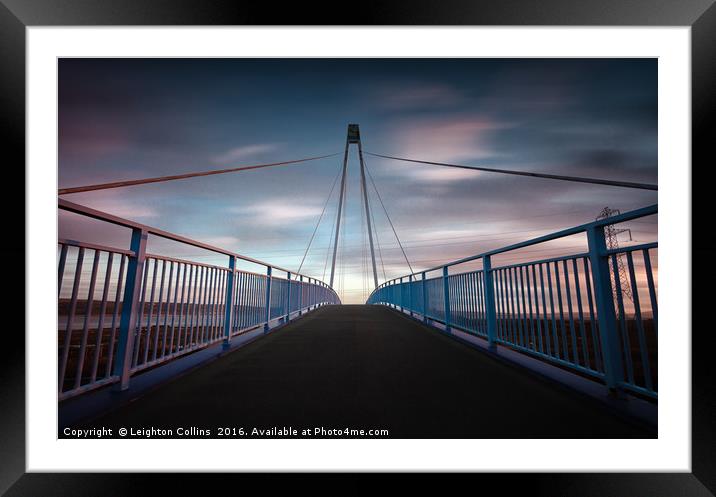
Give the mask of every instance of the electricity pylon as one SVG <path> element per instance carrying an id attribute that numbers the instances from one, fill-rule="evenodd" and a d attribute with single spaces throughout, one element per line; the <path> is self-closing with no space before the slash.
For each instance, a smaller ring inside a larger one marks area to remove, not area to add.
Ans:
<path id="1" fill-rule="evenodd" d="M 619 309 L 616 284 L 620 285 L 622 294 L 626 298 L 633 302 L 631 288 L 623 258 L 623 254 L 617 252 L 616 256 L 617 268 L 617 272 L 614 276 L 614 281 L 615 285 L 612 289 L 615 306 L 615 311 L 619 316 Z M 617 228 L 612 224 L 604 227 L 605 238 L 608 250 L 614 250 L 619 249 L 618 235 L 622 233 L 628 233 L 630 242 L 632 239 L 631 230 L 627 228 Z M 602 220 L 620 214 L 620 210 L 604 207 L 595 220 Z"/>

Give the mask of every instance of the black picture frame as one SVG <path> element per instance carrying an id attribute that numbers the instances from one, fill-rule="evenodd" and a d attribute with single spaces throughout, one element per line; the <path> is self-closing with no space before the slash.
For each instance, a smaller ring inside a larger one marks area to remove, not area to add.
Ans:
<path id="1" fill-rule="evenodd" d="M 15 184 L 14 192 L 23 192 L 25 148 L 25 28 L 31 26 L 94 25 L 452 25 L 554 25 L 691 26 L 692 72 L 692 177 L 700 176 L 707 163 L 714 163 L 716 91 L 716 7 L 713 0 L 565 0 L 519 1 L 458 0 L 370 1 L 350 6 L 336 1 L 329 5 L 288 3 L 279 8 L 270 2 L 135 0 L 0 0 L 0 135 L 3 139 L 4 179 Z M 498 484 L 503 495 L 519 491 L 527 494 L 596 496 L 603 495 L 656 496 L 716 494 L 716 378 L 709 328 L 700 309 L 708 308 L 710 292 L 696 292 L 697 283 L 713 280 L 713 264 L 701 264 L 693 279 L 692 368 L 692 473 L 604 474 L 472 474 L 470 485 Z M 91 474 L 25 473 L 25 354 L 24 323 L 10 323 L 2 341 L 5 351 L 0 366 L 0 491 L 12 495 L 142 495 L 158 482 L 168 494 L 174 487 L 184 492 L 205 491 L 209 475 Z M 16 301 L 21 290 L 25 295 L 20 259 L 31 265 L 24 252 L 24 217 L 17 213 L 19 200 L 6 189 L 3 221 L 6 237 L 2 246 L 3 258 L 11 263 L 1 270 L 12 284 L 1 284 L 4 303 Z M 709 196 L 692 192 L 692 255 L 694 264 L 715 257 L 716 245 L 708 231 Z M 266 475 L 221 475 L 237 484 L 245 485 L 247 478 L 264 487 L 290 477 Z M 410 475 L 412 483 L 422 484 L 424 475 Z M 707 181 L 693 181 L 694 188 L 708 188 Z"/>

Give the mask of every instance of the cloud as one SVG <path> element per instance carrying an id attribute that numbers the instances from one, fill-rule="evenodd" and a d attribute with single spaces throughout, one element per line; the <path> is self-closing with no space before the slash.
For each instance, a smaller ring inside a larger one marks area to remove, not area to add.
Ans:
<path id="1" fill-rule="evenodd" d="M 206 244 L 221 248 L 228 249 L 238 246 L 242 240 L 240 238 L 233 236 L 215 236 L 211 237 L 202 237 L 202 241 Z"/>
<path id="2" fill-rule="evenodd" d="M 315 219 L 321 214 L 321 207 L 309 205 L 297 205 L 280 201 L 268 201 L 240 207 L 233 207 L 228 210 L 232 213 L 251 216 L 250 223 L 256 225 L 270 225 L 274 226 L 301 221 L 307 219 Z"/>
<path id="3" fill-rule="evenodd" d="M 216 163 L 228 163 L 250 158 L 263 153 L 273 151 L 279 148 L 279 145 L 274 143 L 267 143 L 265 144 L 255 144 L 247 145 L 231 148 L 221 155 L 215 156 L 212 160 Z"/>
<path id="4" fill-rule="evenodd" d="M 442 162 L 473 162 L 500 155 L 492 143 L 493 133 L 510 126 L 486 116 L 460 116 L 413 120 L 398 127 L 391 141 L 395 147 L 393 153 L 401 157 Z M 452 169 L 436 166 L 417 164 L 411 164 L 399 169 L 391 166 L 392 174 L 408 175 L 415 180 L 432 183 L 450 183 L 478 177 L 480 173 L 475 171 Z"/>

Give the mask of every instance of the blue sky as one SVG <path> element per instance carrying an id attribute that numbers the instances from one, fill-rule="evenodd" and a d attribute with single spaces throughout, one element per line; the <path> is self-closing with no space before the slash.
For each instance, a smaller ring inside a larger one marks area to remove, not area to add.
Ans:
<path id="1" fill-rule="evenodd" d="M 657 182 L 657 59 L 61 59 L 59 63 L 59 187 L 287 160 L 342 151 L 348 122 L 360 123 L 364 150 L 419 159 L 631 181 Z M 656 192 L 517 177 L 368 158 L 367 163 L 415 270 L 592 220 L 605 205 L 624 211 L 657 202 Z M 71 195 L 64 198 L 292 269 L 297 269 L 343 158 L 339 157 L 278 168 Z M 339 264 L 341 269 L 340 290 L 346 302 L 361 302 L 370 290 L 365 263 L 365 234 L 361 228 L 357 152 L 350 150 L 345 239 Z M 379 281 L 409 272 L 374 193 L 370 192 L 381 250 Z M 65 213 L 60 216 L 60 236 L 125 246 L 127 235 Z M 302 272 L 322 278 L 338 200 L 334 191 Z M 581 240 L 565 240 L 521 256 L 539 258 L 574 251 Z M 656 239 L 656 219 L 628 225 L 636 242 Z M 169 245 L 156 248 L 199 260 L 210 260 L 211 255 Z"/>

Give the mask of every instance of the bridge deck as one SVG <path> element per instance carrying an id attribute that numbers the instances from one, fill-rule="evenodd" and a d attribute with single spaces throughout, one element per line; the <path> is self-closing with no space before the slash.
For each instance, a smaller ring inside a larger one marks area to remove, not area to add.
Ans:
<path id="1" fill-rule="evenodd" d="M 377 306 L 344 305 L 324 307 L 209 364 L 160 387 L 129 404 L 90 422 L 84 426 L 129 427 L 208 427 L 228 426 L 268 428 L 273 426 L 388 429 L 391 437 L 418 438 L 530 438 L 624 438 L 657 436 L 654 432 L 618 417 L 595 401 L 575 394 L 522 370 L 500 362 L 476 350 L 383 307 Z"/>

